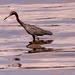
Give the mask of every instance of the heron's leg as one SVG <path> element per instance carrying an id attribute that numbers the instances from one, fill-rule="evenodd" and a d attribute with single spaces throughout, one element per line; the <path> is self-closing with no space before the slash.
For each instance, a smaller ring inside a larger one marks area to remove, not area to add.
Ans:
<path id="1" fill-rule="evenodd" d="M 32 35 L 33 39 L 33 43 L 35 41 L 35 37 L 36 36 Z"/>
<path id="2" fill-rule="evenodd" d="M 39 42 L 39 38 L 36 34 L 35 36 Z"/>

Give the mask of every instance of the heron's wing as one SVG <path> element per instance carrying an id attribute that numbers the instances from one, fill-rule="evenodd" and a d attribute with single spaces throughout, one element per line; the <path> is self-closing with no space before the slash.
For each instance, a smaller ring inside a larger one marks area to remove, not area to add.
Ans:
<path id="1" fill-rule="evenodd" d="M 33 25 L 29 25 L 27 30 L 28 32 L 29 33 L 33 35 L 43 35 L 45 31 L 42 29 Z"/>
<path id="2" fill-rule="evenodd" d="M 37 27 L 33 25 L 27 25 L 26 28 L 26 30 L 29 34 L 34 35 L 42 36 L 43 35 L 52 35 L 52 33 L 50 31 L 41 29 L 42 28 Z"/>

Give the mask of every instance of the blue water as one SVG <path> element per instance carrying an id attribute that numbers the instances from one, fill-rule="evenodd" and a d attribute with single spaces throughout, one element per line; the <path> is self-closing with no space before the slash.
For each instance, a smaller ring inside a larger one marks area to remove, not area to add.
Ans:
<path id="1" fill-rule="evenodd" d="M 0 75 L 75 75 L 75 12 L 74 6 L 75 8 L 75 1 L 73 0 L 35 0 L 1 0 L 0 3 L 1 4 L 0 7 L 1 12 L 0 13 L 0 23 L 1 21 L 0 28 Z M 15 16 L 11 16 L 11 17 L 4 21 L 3 19 L 8 15 L 9 15 L 10 11 L 14 11 L 13 10 L 17 12 L 19 15 L 21 20 L 25 23 L 34 25 L 46 30 L 49 30 L 54 33 L 53 34 L 52 36 L 40 36 L 40 41 L 33 43 L 28 43 L 32 41 L 32 36 L 27 33 L 20 25 L 17 21 L 16 22 Z M 33 48 L 37 49 L 35 50 L 37 51 L 33 51 Z M 32 52 L 33 53 L 28 53 L 28 52 Z"/>
<path id="2" fill-rule="evenodd" d="M 1 4 L 45 4 L 49 3 L 47 4 L 54 3 L 66 3 L 71 2 L 75 2 L 75 0 L 62 0 L 64 1 L 60 0 L 1 0 L 0 3 Z"/>

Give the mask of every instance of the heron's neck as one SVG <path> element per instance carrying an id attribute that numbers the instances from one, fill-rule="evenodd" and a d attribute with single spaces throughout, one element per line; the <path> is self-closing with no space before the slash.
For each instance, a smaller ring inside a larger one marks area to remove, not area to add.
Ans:
<path id="1" fill-rule="evenodd" d="M 15 14 L 16 18 L 17 21 L 24 27 L 25 24 L 20 20 L 18 14 Z"/>

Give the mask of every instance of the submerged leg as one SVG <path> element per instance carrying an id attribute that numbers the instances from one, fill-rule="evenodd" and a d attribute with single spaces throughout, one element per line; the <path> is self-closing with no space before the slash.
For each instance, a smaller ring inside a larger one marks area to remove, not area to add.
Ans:
<path id="1" fill-rule="evenodd" d="M 32 35 L 33 39 L 33 43 L 35 41 L 35 37 L 36 36 Z"/>
<path id="2" fill-rule="evenodd" d="M 39 38 L 36 34 L 35 36 L 39 42 Z"/>

